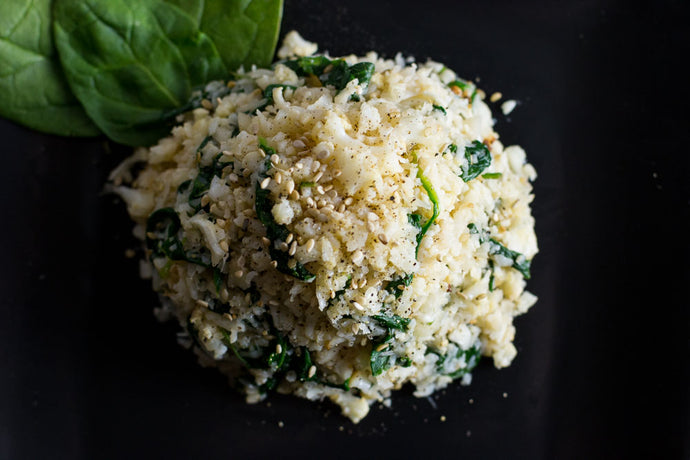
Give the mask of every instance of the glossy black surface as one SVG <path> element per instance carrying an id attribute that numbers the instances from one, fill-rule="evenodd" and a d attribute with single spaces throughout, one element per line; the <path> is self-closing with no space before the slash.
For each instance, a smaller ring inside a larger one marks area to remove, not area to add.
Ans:
<path id="1" fill-rule="evenodd" d="M 534 208 L 541 252 L 535 260 L 529 288 L 541 298 L 529 314 L 517 320 L 518 355 L 512 367 L 497 371 L 486 361 L 476 370 L 471 387 L 453 386 L 428 400 L 413 398 L 409 389 L 394 396 L 392 409 L 373 407 L 371 415 L 356 427 L 340 416 L 333 406 L 278 396 L 268 403 L 247 406 L 215 371 L 198 367 L 192 354 L 176 345 L 174 325 L 157 323 L 151 312 L 157 301 L 147 283 L 138 279 L 136 261 L 124 258 L 124 250 L 134 244 L 123 205 L 101 191 L 108 172 L 129 151 L 98 140 L 73 140 L 41 135 L 0 119 L 3 164 L 0 168 L 0 289 L 0 459 L 61 458 L 412 458 L 565 459 L 598 458 L 690 458 L 689 424 L 690 344 L 687 288 L 690 282 L 688 228 L 690 213 L 687 72 L 680 69 L 690 55 L 687 2 L 667 1 L 644 7 L 620 1 L 537 2 L 350 1 L 337 3 L 287 0 L 282 34 L 295 28 L 333 54 L 378 50 L 390 58 L 396 51 L 444 62 L 465 78 L 481 78 L 480 85 L 489 95 L 495 90 L 521 102 L 508 119 L 494 106 L 502 142 L 522 145 L 539 173 Z"/>

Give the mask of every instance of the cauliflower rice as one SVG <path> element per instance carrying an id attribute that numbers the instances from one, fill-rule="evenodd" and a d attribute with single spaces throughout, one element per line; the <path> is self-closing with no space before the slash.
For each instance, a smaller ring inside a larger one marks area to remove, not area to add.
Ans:
<path id="1" fill-rule="evenodd" d="M 149 149 L 139 149 L 110 175 L 114 190 L 126 201 L 137 235 L 147 246 L 141 274 L 151 279 L 162 300 L 161 317 L 175 316 L 185 331 L 180 340 L 194 347 L 202 364 L 219 367 L 252 403 L 262 400 L 271 389 L 315 400 L 330 398 L 354 423 L 364 418 L 374 401 L 388 402 L 392 391 L 411 381 L 418 397 L 426 396 L 458 379 L 467 385 L 480 355 L 491 357 L 496 367 L 507 367 L 515 356 L 513 318 L 529 309 L 537 297 L 524 290 L 530 261 L 538 250 L 530 208 L 532 184 L 537 175 L 519 146 L 503 147 L 480 91 L 437 62 L 417 63 L 399 57 L 386 61 L 372 52 L 363 57 L 349 56 L 340 59 L 314 55 L 317 46 L 290 32 L 273 69 L 240 70 L 232 82 L 208 84 L 198 108 L 183 115 L 171 135 Z"/>

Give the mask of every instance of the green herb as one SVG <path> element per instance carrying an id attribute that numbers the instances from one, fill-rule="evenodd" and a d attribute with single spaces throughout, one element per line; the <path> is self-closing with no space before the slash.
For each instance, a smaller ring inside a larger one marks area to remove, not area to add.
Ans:
<path id="1" fill-rule="evenodd" d="M 479 141 L 475 140 L 471 145 L 465 147 L 464 156 L 468 164 L 467 168 L 461 170 L 460 177 L 466 182 L 475 178 L 491 164 L 491 155 L 486 145 Z"/>
<path id="2" fill-rule="evenodd" d="M 488 173 L 482 174 L 482 177 L 486 179 L 498 179 L 502 177 L 502 173 L 498 172 L 494 173 Z"/>
<path id="3" fill-rule="evenodd" d="M 314 182 L 308 181 L 304 181 L 299 184 L 300 189 L 301 188 L 308 188 L 313 187 L 317 184 Z"/>
<path id="4" fill-rule="evenodd" d="M 399 357 L 392 349 L 392 343 L 394 339 L 394 335 L 393 330 L 396 329 L 402 331 L 406 331 L 411 320 L 408 318 L 403 318 L 399 316 L 376 315 L 371 317 L 376 320 L 379 324 L 387 329 L 386 335 L 382 338 L 372 342 L 372 349 L 370 355 L 370 365 L 373 375 L 377 376 L 396 364 L 406 367 L 411 366 L 411 360 L 407 357 Z"/>
<path id="5" fill-rule="evenodd" d="M 495 287 L 494 265 L 494 264 L 492 260 L 490 260 L 489 263 L 490 272 L 490 276 L 488 284 L 489 291 L 492 292 L 494 291 Z"/>
<path id="6" fill-rule="evenodd" d="M 396 299 L 400 298 L 402 295 L 405 287 L 409 286 L 413 280 L 414 274 L 408 274 L 403 276 L 392 279 L 386 286 L 386 290 L 394 295 Z"/>
<path id="7" fill-rule="evenodd" d="M 290 233 L 289 229 L 285 225 L 279 224 L 275 221 L 271 211 L 273 206 L 268 189 L 262 189 L 260 185 L 262 180 L 268 177 L 267 171 L 271 169 L 270 156 L 276 153 L 274 149 L 268 145 L 265 139 L 259 138 L 259 147 L 266 153 L 267 157 L 264 164 L 264 171 L 260 173 L 255 188 L 255 208 L 259 221 L 265 226 L 267 238 L 272 241 L 269 245 L 269 253 L 271 257 L 277 264 L 276 268 L 281 272 L 294 277 L 300 280 L 310 282 L 314 280 L 316 276 L 311 273 L 299 262 L 295 261 L 294 269 L 290 267 L 288 253 L 280 250 L 276 248 L 276 242 L 284 242 Z"/>
<path id="8" fill-rule="evenodd" d="M 423 170 L 418 165 L 417 176 L 420 180 L 432 204 L 433 208 L 432 215 L 422 226 L 416 237 L 417 245 L 415 251 L 415 255 L 417 256 L 421 242 L 427 231 L 439 215 L 439 207 L 438 198 L 429 179 L 424 174 Z M 415 151 L 413 149 L 412 154 L 414 163 L 417 164 L 417 156 Z M 419 222 L 418 219 L 413 225 Z M 410 220 L 409 214 L 407 219 Z"/>
<path id="9" fill-rule="evenodd" d="M 380 325 L 389 329 L 397 329 L 401 331 L 406 331 L 410 322 L 410 318 L 404 318 L 397 315 L 388 316 L 386 315 L 374 315 L 373 317 Z"/>
<path id="10" fill-rule="evenodd" d="M 153 212 L 149 217 L 147 221 L 146 232 L 146 244 L 148 249 L 152 251 L 151 258 L 166 257 L 172 261 L 185 261 L 208 268 L 213 268 L 210 262 L 206 261 L 202 255 L 193 251 L 185 251 L 183 244 L 179 239 L 178 233 L 181 228 L 181 223 L 179 217 L 173 208 L 161 208 Z"/>
<path id="11" fill-rule="evenodd" d="M 199 167 L 199 171 L 196 177 L 191 183 L 191 190 L 189 194 L 188 202 L 190 206 L 196 212 L 202 209 L 201 201 L 202 197 L 206 194 L 214 177 L 221 177 L 224 168 L 233 164 L 232 162 L 219 162 L 223 154 L 222 152 L 214 157 L 211 164 L 207 166 Z M 196 152 L 200 154 L 209 141 L 213 140 L 212 136 L 207 136 L 198 147 Z"/>
<path id="12" fill-rule="evenodd" d="M 480 360 L 481 356 L 481 352 L 479 346 L 474 346 L 464 350 L 455 344 L 457 346 L 457 350 L 455 354 L 455 359 L 465 358 L 464 359 L 466 366 L 451 372 L 447 372 L 446 367 L 447 362 L 450 360 L 450 356 L 443 354 L 434 348 L 430 347 L 427 348 L 427 354 L 434 354 L 438 356 L 435 366 L 436 370 L 439 374 L 446 375 L 454 379 L 455 379 L 471 372 L 476 367 Z"/>
<path id="13" fill-rule="evenodd" d="M 439 111 L 443 113 L 443 115 L 447 115 L 447 112 L 445 108 L 439 105 L 433 105 L 433 109 Z"/>
<path id="14" fill-rule="evenodd" d="M 458 148 L 456 144 L 450 144 L 447 148 L 447 150 L 451 152 L 452 154 L 456 154 Z M 443 154 L 444 156 L 446 152 L 444 150 Z"/>
<path id="15" fill-rule="evenodd" d="M 253 111 L 263 111 L 267 107 L 274 104 L 273 95 L 273 89 L 277 88 L 287 89 L 291 89 L 295 91 L 296 87 L 292 85 L 278 84 L 270 84 L 265 88 L 263 95 L 266 100 L 267 101 L 258 107 Z"/>
<path id="16" fill-rule="evenodd" d="M 309 371 L 313 364 L 308 348 L 302 346 L 300 350 L 301 354 L 301 362 L 299 362 L 295 365 L 298 379 L 302 382 L 311 381 L 327 386 L 340 389 L 344 391 L 349 391 L 350 389 L 349 383 L 351 379 L 347 379 L 341 384 L 332 383 L 319 377 L 318 369 L 310 378 Z"/>
<path id="17" fill-rule="evenodd" d="M 72 93 L 62 70 L 53 41 L 53 32 L 51 8 L 53 0 L 35 0 L 31 1 L 11 0 L 2 0 L 0 6 L 0 115 L 33 129 L 53 134 L 72 136 L 95 136 L 101 132 L 90 120 L 79 102 Z"/>
<path id="18" fill-rule="evenodd" d="M 331 60 L 323 56 L 310 56 L 284 62 L 284 64 L 301 76 L 315 75 L 320 77 L 321 81 L 326 85 L 334 86 L 338 91 L 342 90 L 352 80 L 357 79 L 360 85 L 364 87 L 368 86 L 370 80 L 375 70 L 375 64 L 368 62 L 363 62 L 354 64 L 350 66 L 343 59 Z M 329 69 L 328 73 L 325 69 Z"/>
<path id="19" fill-rule="evenodd" d="M 457 79 L 449 83 L 448 84 L 449 87 L 457 87 L 461 90 L 464 91 L 469 89 L 473 87 L 474 86 L 472 83 L 462 80 Z"/>
<path id="20" fill-rule="evenodd" d="M 471 234 L 478 234 L 480 243 L 489 243 L 489 256 L 500 256 L 508 259 L 512 262 L 511 266 L 517 270 L 523 275 L 525 279 L 530 279 L 531 275 L 530 273 L 531 261 L 527 260 L 525 256 L 519 252 L 510 250 L 497 240 L 489 236 L 487 232 L 481 232 L 473 222 L 467 225 Z"/>

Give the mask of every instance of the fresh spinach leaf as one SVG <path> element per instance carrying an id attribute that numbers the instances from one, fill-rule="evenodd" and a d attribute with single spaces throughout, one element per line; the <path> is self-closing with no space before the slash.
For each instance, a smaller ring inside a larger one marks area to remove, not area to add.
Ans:
<path id="1" fill-rule="evenodd" d="M 2 0 L 0 4 L 0 115 L 33 129 L 53 134 L 71 136 L 95 136 L 101 132 L 89 118 L 79 102 L 72 93 L 62 70 L 53 41 L 51 0 L 35 0 L 31 1 L 11 0 Z"/>
<path id="2" fill-rule="evenodd" d="M 169 114 L 187 103 L 194 90 L 212 80 L 225 78 L 227 71 L 213 41 L 197 27 L 195 20 L 178 7 L 163 0 L 110 0 L 106 2 L 95 0 L 56 0 L 54 8 L 54 35 L 61 62 L 72 91 L 81 102 L 92 120 L 113 140 L 128 145 L 148 145 L 169 133 L 170 121 Z"/>
<path id="3" fill-rule="evenodd" d="M 464 156 L 467 162 L 467 167 L 463 168 L 460 175 L 464 182 L 467 182 L 475 178 L 491 165 L 491 155 L 486 145 L 476 139 L 471 145 L 465 147 Z"/>
<path id="4" fill-rule="evenodd" d="M 210 37 L 213 41 L 227 69 L 235 70 L 242 66 L 248 69 L 254 64 L 260 67 L 267 67 L 271 63 L 278 37 L 283 8 L 283 0 L 165 0 L 180 8 L 195 21 L 197 28 Z"/>

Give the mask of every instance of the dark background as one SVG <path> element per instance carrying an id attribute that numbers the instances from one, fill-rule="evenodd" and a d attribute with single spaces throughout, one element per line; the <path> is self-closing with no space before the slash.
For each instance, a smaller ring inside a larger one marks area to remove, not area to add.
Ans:
<path id="1" fill-rule="evenodd" d="M 454 385 L 429 400 L 413 398 L 409 389 L 394 396 L 392 409 L 376 407 L 358 426 L 350 423 L 332 406 L 279 396 L 248 407 L 215 371 L 198 367 L 192 354 L 176 345 L 174 324 L 159 325 L 151 313 L 157 301 L 146 282 L 138 279 L 137 261 L 124 258 L 124 250 L 134 244 L 124 206 L 101 192 L 108 173 L 130 150 L 97 140 L 73 140 L 38 134 L 1 119 L 0 232 L 0 458 L 231 458 L 392 457 L 568 459 L 593 458 L 690 458 L 690 343 L 688 307 L 690 195 L 688 74 L 684 67 L 690 54 L 688 2 L 573 1 L 569 2 L 523 1 L 364 1 L 330 2 L 287 0 L 281 35 L 294 28 L 335 55 L 374 49 L 391 58 L 397 52 L 443 62 L 468 79 L 478 78 L 487 95 L 497 90 L 520 103 L 508 119 L 494 106 L 502 142 L 522 145 L 538 172 L 534 208 L 541 252 L 535 259 L 529 289 L 541 298 L 529 313 L 516 321 L 518 356 L 510 368 L 498 371 L 487 360 L 477 368 L 471 387 Z"/>

